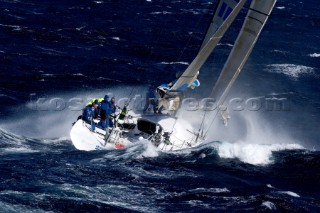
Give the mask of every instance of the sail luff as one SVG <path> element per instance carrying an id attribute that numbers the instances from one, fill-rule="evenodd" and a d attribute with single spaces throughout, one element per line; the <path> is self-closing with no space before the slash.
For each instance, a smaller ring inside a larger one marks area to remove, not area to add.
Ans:
<path id="1" fill-rule="evenodd" d="M 225 64 L 216 84 L 211 93 L 210 97 L 215 99 L 218 106 L 223 104 L 229 92 L 231 87 L 241 71 L 253 49 L 262 30 L 277 0 L 253 0 L 251 4 L 245 21 L 239 34 L 237 38 L 234 46 Z"/>
<path id="2" fill-rule="evenodd" d="M 203 65 L 224 34 L 232 23 L 239 12 L 243 6 L 245 4 L 246 0 L 237 0 L 235 1 L 239 2 L 227 16 L 225 14 L 225 20 L 216 31 L 209 39 L 208 41 L 206 37 L 203 44 L 205 44 L 204 45 L 196 57 L 177 81 L 172 87 L 171 89 L 174 90 L 178 90 L 182 88 L 190 87 L 192 83 L 197 77 L 199 70 Z"/>

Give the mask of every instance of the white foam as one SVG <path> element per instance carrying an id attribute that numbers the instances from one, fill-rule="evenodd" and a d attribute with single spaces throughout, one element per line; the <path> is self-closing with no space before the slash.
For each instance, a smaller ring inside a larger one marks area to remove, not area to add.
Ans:
<path id="1" fill-rule="evenodd" d="M 118 37 L 112 37 L 112 39 L 119 41 L 120 41 L 120 38 Z"/>
<path id="2" fill-rule="evenodd" d="M 198 15 L 200 13 L 192 9 L 180 9 L 181 11 L 191 13 L 195 15 Z"/>
<path id="3" fill-rule="evenodd" d="M 285 194 L 289 195 L 293 197 L 300 197 L 297 193 L 290 191 L 280 191 L 279 193 Z"/>
<path id="4" fill-rule="evenodd" d="M 320 57 L 320 53 L 312 53 L 314 54 L 309 54 L 310 57 L 317 57 L 315 58 Z"/>
<path id="5" fill-rule="evenodd" d="M 276 50 L 272 50 L 272 52 L 275 52 L 284 54 L 289 53 L 288 51 L 280 50 L 274 49 Z"/>
<path id="6" fill-rule="evenodd" d="M 134 157 L 138 159 L 145 158 L 150 158 L 157 157 L 159 154 L 157 148 L 153 146 L 151 142 L 145 139 L 141 140 L 140 139 L 139 143 L 135 144 L 135 145 L 130 147 L 126 149 L 126 152 L 130 155 L 131 155 L 135 152 L 139 154 Z"/>
<path id="7" fill-rule="evenodd" d="M 14 204 L 10 203 L 0 202 L 1 208 L 1 212 L 17 212 L 34 213 L 41 213 L 48 212 L 46 211 L 29 206 L 20 204 Z"/>
<path id="8" fill-rule="evenodd" d="M 189 63 L 187 62 L 161 62 L 161 64 L 168 64 L 173 65 L 171 64 L 176 64 L 189 65 Z"/>
<path id="9" fill-rule="evenodd" d="M 267 184 L 267 187 L 270 188 L 274 188 L 271 184 Z"/>
<path id="10" fill-rule="evenodd" d="M 224 43 L 218 43 L 217 46 L 226 46 L 233 47 L 235 45 L 228 43 L 222 44 Z"/>
<path id="11" fill-rule="evenodd" d="M 67 137 L 59 137 L 61 138 L 51 139 L 43 139 L 42 142 L 48 144 L 58 144 L 56 145 L 60 144 L 63 144 L 68 140 L 70 139 Z"/>
<path id="12" fill-rule="evenodd" d="M 298 149 L 302 149 L 304 148 L 300 145 L 296 144 L 264 144 L 266 145 L 258 144 L 250 144 L 242 142 L 238 143 L 232 143 L 224 142 L 219 146 L 217 147 L 218 155 L 222 158 L 237 158 L 243 162 L 255 165 L 266 165 L 272 163 L 272 152 L 275 151 L 287 150 Z"/>
<path id="13" fill-rule="evenodd" d="M 226 188 L 197 188 L 195 189 L 189 190 L 190 192 L 197 193 L 205 192 L 218 193 L 228 193 L 231 191 Z"/>
<path id="14" fill-rule="evenodd" d="M 272 72 L 286 75 L 296 80 L 298 78 L 302 75 L 315 73 L 314 72 L 314 69 L 311 67 L 301 65 L 289 64 L 270 64 L 272 65 L 268 65 L 266 70 L 270 72 Z"/>
<path id="15" fill-rule="evenodd" d="M 298 144 L 256 144 L 241 142 L 232 143 L 228 142 L 205 142 L 197 146 L 192 148 L 179 150 L 172 152 L 176 154 L 189 155 L 195 151 L 199 151 L 206 148 L 212 148 L 217 151 L 218 157 L 229 159 L 239 159 L 240 161 L 254 165 L 258 165 L 263 166 L 268 164 L 273 163 L 272 152 L 276 151 L 289 150 L 305 149 L 304 147 Z M 267 187 L 274 188 L 272 185 L 268 184 Z M 201 159 L 203 157 L 200 155 Z"/>
<path id="16" fill-rule="evenodd" d="M 86 27 L 87 26 L 80 26 L 82 27 L 77 27 L 76 30 L 79 31 Z"/>
<path id="17" fill-rule="evenodd" d="M 85 76 L 81 73 L 75 73 L 77 74 L 72 74 L 75 76 Z"/>
<path id="18" fill-rule="evenodd" d="M 276 7 L 276 8 L 282 10 L 286 8 L 283 6 L 278 6 L 280 7 Z"/>
<path id="19" fill-rule="evenodd" d="M 22 27 L 18 25 L 12 25 L 0 24 L 0 26 L 14 28 L 18 29 L 25 28 L 27 27 Z"/>
<path id="20" fill-rule="evenodd" d="M 204 201 L 196 200 L 189 200 L 188 202 L 187 200 L 187 205 L 188 203 L 191 207 L 195 207 L 197 208 L 201 207 L 202 208 L 207 209 L 211 206 L 207 203 L 202 202 Z"/>
<path id="21" fill-rule="evenodd" d="M 269 201 L 264 201 L 261 205 L 266 207 L 271 210 L 276 210 L 276 208 L 275 204 Z"/>
<path id="22" fill-rule="evenodd" d="M 25 147 L 16 147 L 12 148 L 7 148 L 3 149 L 4 153 L 35 153 L 40 151 L 37 150 L 33 150 L 29 148 Z"/>
<path id="23" fill-rule="evenodd" d="M 172 14 L 172 12 L 164 11 L 161 12 L 159 11 L 155 12 L 152 12 L 149 14 L 153 15 L 157 15 L 161 14 L 165 15 L 168 14 Z"/>

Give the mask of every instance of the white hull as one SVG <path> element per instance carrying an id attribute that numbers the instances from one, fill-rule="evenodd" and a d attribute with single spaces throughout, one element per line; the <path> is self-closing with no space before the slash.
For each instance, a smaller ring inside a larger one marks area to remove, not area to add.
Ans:
<path id="1" fill-rule="evenodd" d="M 113 143 L 105 143 L 105 131 L 97 128 L 93 132 L 90 125 L 84 122 L 80 119 L 73 126 L 70 132 L 70 135 L 72 142 L 76 149 L 80 150 L 89 151 L 93 150 L 110 149 L 114 149 L 121 148 L 121 145 L 126 146 L 130 144 L 132 142 L 128 142 L 130 141 L 124 139 L 118 142 L 117 144 Z"/>
<path id="2" fill-rule="evenodd" d="M 86 151 L 106 149 L 113 149 L 124 148 L 129 145 L 135 143 L 140 141 L 138 140 L 146 139 L 153 143 L 159 150 L 164 151 L 170 151 L 193 147 L 199 144 L 201 140 L 198 140 L 196 144 L 197 136 L 193 132 L 193 130 L 190 124 L 183 120 L 169 117 L 159 116 L 154 115 L 152 116 L 146 116 L 146 120 L 159 124 L 162 128 L 162 132 L 168 132 L 170 136 L 169 137 L 169 142 L 162 140 L 158 143 L 154 142 L 149 135 L 143 133 L 136 128 L 130 131 L 126 131 L 125 136 L 120 136 L 122 131 L 117 128 L 113 130 L 108 139 L 109 139 L 107 144 L 105 138 L 105 131 L 96 127 L 94 131 L 92 131 L 91 125 L 84 122 L 80 119 L 74 124 L 70 132 L 70 136 L 73 144 L 78 150 L 82 150 Z"/>

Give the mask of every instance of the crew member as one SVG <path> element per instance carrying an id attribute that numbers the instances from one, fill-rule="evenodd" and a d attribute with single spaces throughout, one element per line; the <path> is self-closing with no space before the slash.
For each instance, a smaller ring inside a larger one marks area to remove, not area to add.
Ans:
<path id="1" fill-rule="evenodd" d="M 149 86 L 148 92 L 146 94 L 146 103 L 143 110 L 143 113 L 146 113 L 146 111 L 151 103 L 152 106 L 153 104 L 153 109 L 154 113 L 157 113 L 157 100 L 153 90 L 152 86 Z"/>
<path id="2" fill-rule="evenodd" d="M 109 115 L 111 114 L 111 105 L 109 101 L 109 96 L 107 95 L 105 95 L 104 99 L 101 103 L 100 114 L 101 119 L 106 119 L 108 116 Z"/>
<path id="3" fill-rule="evenodd" d="M 92 105 L 89 105 L 87 106 L 83 109 L 82 120 L 88 123 L 91 123 L 92 117 L 94 116 L 94 112 L 93 107 Z"/>

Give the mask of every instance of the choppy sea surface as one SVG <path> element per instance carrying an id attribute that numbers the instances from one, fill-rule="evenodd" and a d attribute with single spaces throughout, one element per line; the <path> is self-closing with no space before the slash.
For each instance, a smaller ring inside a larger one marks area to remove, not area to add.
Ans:
<path id="1" fill-rule="evenodd" d="M 217 124 L 213 125 L 207 142 L 197 147 L 166 153 L 160 151 L 147 142 L 136 143 L 126 149 L 85 152 L 75 149 L 69 137 L 71 126 L 88 98 L 101 97 L 110 92 L 119 98 L 135 94 L 144 94 L 148 84 L 157 85 L 173 81 L 177 72 L 183 71 L 196 55 L 217 1 L 171 1 L 158 0 L 136 1 L 111 1 L 73 0 L 62 2 L 26 0 L 0 0 L 0 157 L 0 212 L 222 212 L 320 212 L 320 154 L 319 150 L 320 104 L 319 70 L 320 66 L 319 32 L 320 22 L 320 5 L 310 0 L 300 1 L 279 0 L 272 13 L 253 52 L 231 92 L 228 99 L 241 98 L 243 105 L 231 106 L 231 118 L 227 127 Z M 246 10 L 243 10 L 217 48 L 204 66 L 199 77 L 202 87 L 191 92 L 188 96 L 198 98 L 208 95 L 232 47 Z M 201 121 L 201 112 L 193 111 L 180 114 L 185 119 L 193 120 L 195 125 Z M 269 102 L 275 100 L 282 104 L 270 109 Z M 260 107 L 250 105 L 252 99 L 260 101 Z M 80 99 L 80 107 L 71 101 L 74 97 Z"/>

